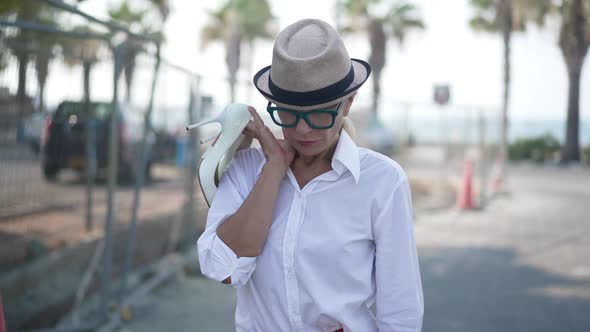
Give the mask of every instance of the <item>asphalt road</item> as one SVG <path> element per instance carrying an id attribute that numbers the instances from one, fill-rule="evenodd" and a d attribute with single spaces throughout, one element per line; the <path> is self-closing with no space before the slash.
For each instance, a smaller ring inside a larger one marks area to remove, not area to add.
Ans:
<path id="1" fill-rule="evenodd" d="M 464 212 L 453 210 L 424 215 L 417 220 L 415 230 L 419 251 L 425 300 L 424 331 L 442 332 L 449 331 L 572 331 L 581 332 L 590 331 L 590 199 L 590 169 L 519 166 L 511 169 L 505 192 L 492 200 L 484 210 Z M 134 319 L 122 327 L 120 331 L 232 331 L 235 294 L 231 288 L 200 278 L 181 275 L 146 298 Z"/>
<path id="2" fill-rule="evenodd" d="M 590 211 L 590 170 L 577 168 L 567 169 L 522 166 L 511 169 L 506 193 L 492 201 L 485 211 L 460 213 L 454 211 L 423 218 L 416 231 L 419 249 L 425 297 L 424 331 L 590 331 L 590 220 L 588 216 Z"/>

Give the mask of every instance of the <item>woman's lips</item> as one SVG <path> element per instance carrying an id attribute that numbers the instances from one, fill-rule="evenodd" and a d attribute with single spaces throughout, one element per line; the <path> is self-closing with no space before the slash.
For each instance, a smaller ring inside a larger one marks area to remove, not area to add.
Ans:
<path id="1" fill-rule="evenodd" d="M 298 141 L 300 140 L 296 141 L 301 145 L 305 146 L 309 146 L 315 143 L 317 141 Z"/>

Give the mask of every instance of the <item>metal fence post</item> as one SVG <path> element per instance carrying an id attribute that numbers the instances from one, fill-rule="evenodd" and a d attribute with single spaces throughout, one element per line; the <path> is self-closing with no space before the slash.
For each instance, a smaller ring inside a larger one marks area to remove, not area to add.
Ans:
<path id="1" fill-rule="evenodd" d="M 487 159 L 486 132 L 486 121 L 484 111 L 480 109 L 477 113 L 478 113 L 479 140 L 480 160 L 480 164 L 479 171 L 481 187 L 480 191 L 479 200 L 480 200 L 479 205 L 483 210 L 487 202 L 487 183 L 486 179 L 487 167 Z"/>
<path id="2" fill-rule="evenodd" d="M 84 60 L 83 62 L 84 84 L 84 103 L 86 118 L 86 142 L 85 146 L 86 152 L 86 199 L 86 230 L 90 232 L 93 228 L 93 216 L 92 212 L 93 208 L 93 201 L 94 179 L 96 175 L 96 143 L 95 122 L 94 115 L 91 108 L 90 93 L 90 74 L 92 65 L 92 61 Z"/>
<path id="3" fill-rule="evenodd" d="M 119 115 L 118 105 L 119 101 L 118 96 L 118 83 L 123 66 L 123 50 L 121 46 L 114 46 L 114 77 L 113 86 L 112 113 L 110 118 L 109 137 L 109 149 L 107 189 L 107 215 L 105 224 L 104 237 L 105 244 L 104 247 L 102 276 L 101 303 L 103 313 L 108 319 L 108 307 L 111 295 L 110 285 L 112 274 L 112 261 L 113 257 L 112 250 L 112 228 L 114 220 L 114 192 L 117 185 L 118 147 L 118 119 Z"/>
<path id="4" fill-rule="evenodd" d="M 157 45 L 156 60 L 154 68 L 154 74 L 151 85 L 151 91 L 149 99 L 148 107 L 144 115 L 144 122 L 143 133 L 140 150 L 141 152 L 139 165 L 135 180 L 131 220 L 128 231 L 127 247 L 123 271 L 123 279 L 119 299 L 122 301 L 126 294 L 127 280 L 128 274 L 133 263 L 133 258 L 135 246 L 137 215 L 139 204 L 141 187 L 143 186 L 148 158 L 148 148 L 147 143 L 148 135 L 152 133 L 151 117 L 159 69 L 161 61 L 160 56 L 160 45 Z"/>
<path id="5" fill-rule="evenodd" d="M 186 216 L 189 225 L 193 225 L 195 218 L 195 182 L 197 175 L 197 164 L 200 157 L 199 148 L 197 144 L 197 138 L 199 131 L 188 131 L 188 143 L 186 147 L 187 151 L 188 165 L 187 174 L 188 172 L 187 191 L 187 212 Z M 200 77 L 196 79 L 195 88 L 191 83 L 191 98 L 192 102 L 188 111 L 188 121 L 191 124 L 201 120 L 202 108 L 200 93 L 200 88 L 201 80 Z M 191 231 L 194 229 L 188 229 Z"/>

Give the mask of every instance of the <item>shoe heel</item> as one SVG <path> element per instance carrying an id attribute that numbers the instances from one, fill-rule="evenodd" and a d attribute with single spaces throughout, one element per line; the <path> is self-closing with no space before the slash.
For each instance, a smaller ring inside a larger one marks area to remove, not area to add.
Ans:
<path id="1" fill-rule="evenodd" d="M 221 124 L 221 134 L 215 143 L 207 149 L 202 156 L 202 160 L 199 166 L 198 174 L 200 186 L 208 205 L 211 205 L 217 189 L 217 185 L 216 178 L 221 178 L 227 167 L 233 158 L 237 148 L 245 137 L 242 132 L 252 118 L 247 105 L 239 104 L 228 104 L 223 111 L 217 117 L 200 122 L 186 127 L 187 131 L 210 123 L 217 122 Z"/>
<path id="2" fill-rule="evenodd" d="M 220 122 L 219 116 L 214 118 L 205 120 L 188 126 L 186 128 L 187 131 L 200 127 L 204 125 L 216 122 Z"/>

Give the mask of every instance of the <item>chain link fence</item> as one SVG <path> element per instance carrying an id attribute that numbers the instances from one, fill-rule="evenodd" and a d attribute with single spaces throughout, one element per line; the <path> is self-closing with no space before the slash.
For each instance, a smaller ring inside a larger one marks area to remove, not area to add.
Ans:
<path id="1" fill-rule="evenodd" d="M 58 318 L 73 312 L 72 327 L 93 329 L 113 315 L 110 308 L 120 306 L 135 285 L 129 277 L 132 271 L 165 254 L 194 243 L 200 228 L 204 227 L 206 205 L 196 185 L 196 168 L 201 149 L 197 139 L 210 137 L 220 128 L 213 126 L 185 133 L 185 126 L 220 111 L 227 101 L 216 101 L 201 92 L 226 88 L 227 80 L 222 77 L 206 79 L 161 57 L 159 40 L 129 31 L 126 26 L 94 17 L 60 1 L 26 0 L 22 2 L 47 5 L 64 20 L 71 16 L 88 21 L 89 29 L 61 28 L 36 20 L 25 20 L 13 15 L 0 16 L 0 174 L 0 280 L 10 329 L 32 329 L 52 327 Z M 493 113 L 459 107 L 443 109 L 413 103 L 383 102 L 378 120 L 371 111 L 369 98 L 358 96 L 350 116 L 357 127 L 357 144 L 377 150 L 403 163 L 411 147 L 419 145 L 449 146 L 448 151 L 464 153 L 468 147 L 488 145 L 483 130 L 496 121 Z M 92 321 L 80 320 L 76 313 L 82 302 L 92 294 L 97 298 Z M 238 80 L 238 99 L 250 103 L 254 92 L 249 74 Z M 266 112 L 260 111 L 262 117 L 279 137 L 282 130 L 272 124 Z M 47 258 L 49 252 L 57 253 L 51 264 L 30 264 Z M 436 159 L 434 167 L 444 165 L 446 159 Z M 27 272 L 18 268 L 28 264 Z"/>
<path id="2" fill-rule="evenodd" d="M 161 256 L 193 242 L 204 223 L 202 213 L 207 208 L 196 187 L 196 164 L 199 157 L 198 132 L 183 133 L 185 125 L 200 120 L 201 114 L 211 102 L 200 94 L 201 76 L 160 57 L 160 39 L 131 32 L 125 25 L 99 19 L 59 1 L 26 0 L 23 5 L 50 7 L 62 21 L 70 17 L 81 17 L 89 22 L 87 29 L 61 28 L 36 19 L 25 20 L 12 12 L 0 17 L 1 66 L 0 79 L 0 279 L 9 330 L 46 328 L 53 326 L 58 318 L 78 307 L 89 295 L 96 294 L 99 299 L 93 324 L 101 324 L 109 317 L 111 304 L 122 302 L 135 285 L 129 279 L 131 272 Z M 42 263 L 54 252 L 51 264 Z"/>

